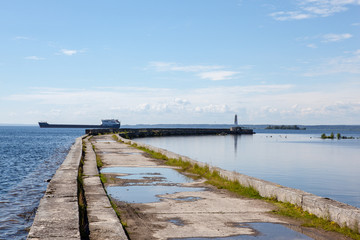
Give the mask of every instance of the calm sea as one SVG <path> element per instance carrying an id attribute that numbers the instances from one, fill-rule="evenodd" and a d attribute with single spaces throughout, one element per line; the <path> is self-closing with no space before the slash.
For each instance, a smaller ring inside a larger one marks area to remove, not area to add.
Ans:
<path id="1" fill-rule="evenodd" d="M 360 126 L 350 127 L 319 126 L 305 131 L 268 131 L 259 129 L 255 130 L 257 134 L 250 136 L 223 136 L 171 137 L 140 139 L 137 140 L 182 154 L 198 160 L 230 170 L 234 170 L 252 176 L 279 183 L 286 186 L 298 188 L 321 196 L 328 197 L 360 207 L 360 139 L 336 140 L 323 140 L 319 138 L 322 133 L 339 132 L 347 136 L 360 137 Z M 0 126 L 0 239 L 26 239 L 27 231 L 31 226 L 38 204 L 44 193 L 48 184 L 46 180 L 50 179 L 63 161 L 76 138 L 84 134 L 84 129 L 41 129 L 37 127 L 18 127 Z"/>
<path id="2" fill-rule="evenodd" d="M 74 142 L 75 138 L 84 134 L 84 129 L 41 129 L 38 127 L 20 127 L 0 126 L 0 175 L 1 179 L 0 190 L 0 239 L 26 239 L 30 227 L 33 221 L 38 204 L 44 193 L 48 184 L 47 180 L 52 178 L 56 170 L 64 160 L 71 146 Z"/>
<path id="3" fill-rule="evenodd" d="M 193 159 L 226 169 L 273 182 L 286 186 L 303 190 L 321 196 L 331 198 L 360 208 L 360 126 L 319 126 L 317 127 L 308 127 L 306 131 L 295 130 L 291 131 L 283 130 L 272 130 L 256 129 L 257 134 L 236 136 L 231 135 L 223 136 L 204 136 L 170 137 L 141 138 L 135 140 L 169 150 L 179 154 L 187 156 Z M 330 134 L 332 132 L 348 136 L 352 136 L 356 139 L 326 140 L 320 138 L 322 133 Z"/>

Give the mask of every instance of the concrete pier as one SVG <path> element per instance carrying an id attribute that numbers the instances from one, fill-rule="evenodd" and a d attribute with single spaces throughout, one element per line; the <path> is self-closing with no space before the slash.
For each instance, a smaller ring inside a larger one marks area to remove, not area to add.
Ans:
<path id="1" fill-rule="evenodd" d="M 206 184 L 201 180 L 186 183 L 166 182 L 159 174 L 157 169 L 173 169 L 163 165 L 162 161 L 150 158 L 143 152 L 120 142 L 114 141 L 111 135 L 93 136 L 91 144 L 88 139 L 77 138 L 68 155 L 50 182 L 44 196 L 41 201 L 28 237 L 29 240 L 38 239 L 80 239 L 79 222 L 79 212 L 77 195 L 78 185 L 77 181 L 79 166 L 82 156 L 82 141 L 86 147 L 83 170 L 83 182 L 87 207 L 87 215 L 90 233 L 88 239 L 127 239 L 125 232 L 109 201 L 101 183 L 96 165 L 96 156 L 92 144 L 103 161 L 104 168 L 115 167 L 127 168 L 152 169 L 154 176 L 142 178 L 123 180 L 120 176 L 125 176 L 129 173 L 105 173 L 109 180 L 105 187 L 133 187 L 156 186 L 188 188 L 188 191 L 178 191 L 173 193 L 157 194 L 161 201 L 142 203 L 129 203 L 113 198 L 113 202 L 117 205 L 121 213 L 121 221 L 125 221 L 131 239 L 157 239 L 201 237 L 221 237 L 247 234 L 254 235 L 258 232 L 251 227 L 251 223 L 260 223 L 279 224 L 303 233 L 315 239 L 348 239 L 339 234 L 326 232 L 322 230 L 301 227 L 296 221 L 277 217 L 268 213 L 273 209 L 272 205 L 260 200 L 241 198 L 235 196 L 226 191 L 219 190 Z M 258 190 L 261 196 L 276 198 L 280 201 L 293 203 L 318 216 L 325 218 L 356 230 L 360 230 L 360 209 L 295 189 L 289 188 L 234 172 L 227 171 L 213 166 L 208 166 L 213 170 L 217 170 L 222 176 L 231 180 L 238 180 L 242 185 L 251 186 Z M 124 142 L 133 143 L 163 154 L 170 158 L 177 158 L 204 166 L 208 165 L 171 152 L 166 150 L 122 138 Z M 144 169 L 140 176 L 145 176 L 149 173 Z"/>
<path id="2" fill-rule="evenodd" d="M 279 224 L 303 233 L 301 234 L 293 231 L 288 239 L 308 239 L 303 234 L 315 239 L 347 239 L 339 234 L 326 232 L 322 230 L 301 227 L 296 221 L 268 214 L 275 206 L 262 200 L 237 197 L 225 190 L 220 190 L 207 184 L 202 180 L 179 183 L 167 180 L 168 175 L 160 173 L 165 169 L 173 169 L 173 167 L 166 166 L 163 161 L 150 158 L 146 153 L 122 143 L 113 141 L 112 137 L 108 135 L 103 135 L 92 138 L 97 152 L 104 164 L 103 169 L 109 171 L 103 172 L 110 180 L 106 186 L 111 197 L 121 210 L 122 221 L 126 221 L 130 239 L 169 239 L 192 238 L 210 238 L 260 234 L 268 236 L 270 240 L 284 235 L 279 229 L 279 236 L 269 236 L 269 232 L 259 232 L 251 227 L 251 223 L 268 223 L 275 229 Z M 162 153 L 170 157 L 185 157 L 167 151 L 129 140 L 123 139 L 123 141 L 137 144 Z M 148 191 L 155 194 L 160 200 L 153 200 L 147 201 Z M 134 198 L 128 198 L 123 195 L 131 195 L 139 189 L 142 189 L 140 195 Z M 157 192 L 157 188 L 166 189 L 170 188 L 162 193 Z M 171 187 L 179 187 L 175 193 L 171 191 Z"/>
<path id="3" fill-rule="evenodd" d="M 202 180 L 179 184 L 165 179 L 169 176 L 160 173 L 166 169 L 178 173 L 171 167 L 165 166 L 162 162 L 148 157 L 144 152 L 120 142 L 116 142 L 108 135 L 101 135 L 92 138 L 96 150 L 104 165 L 103 169 L 120 168 L 122 172 L 103 173 L 110 180 L 106 185 L 113 201 L 117 203 L 121 211 L 122 220 L 127 222 L 127 229 L 129 233 L 130 239 L 148 239 L 146 240 L 201 237 L 222 237 L 246 234 L 250 235 L 256 233 L 250 228 L 245 226 L 240 228 L 236 226 L 236 222 L 254 222 L 287 223 L 266 213 L 274 208 L 269 204 L 261 200 L 237 198 L 232 196 L 225 191 L 221 191 L 206 184 Z M 126 203 L 111 195 L 111 190 L 118 188 L 125 190 L 124 194 L 130 195 L 139 188 L 144 189 L 137 199 L 129 199 Z M 126 171 L 139 172 L 138 176 L 130 175 L 131 179 L 123 180 L 118 177 L 126 177 Z M 161 201 L 154 200 L 148 201 L 148 190 L 153 197 L 161 197 Z M 157 189 L 168 189 L 163 194 L 157 193 Z M 172 187 L 177 187 L 176 193 L 171 192 Z M 173 223 L 177 221 L 178 225 Z"/>
<path id="4" fill-rule="evenodd" d="M 79 224 L 79 216 L 77 192 L 78 187 L 77 182 L 78 171 L 82 152 L 82 137 L 77 138 L 69 153 L 63 163 L 56 172 L 48 186 L 44 196 L 41 200 L 32 226 L 28 235 L 28 240 L 43 239 L 66 239 L 73 240 L 80 239 Z"/>

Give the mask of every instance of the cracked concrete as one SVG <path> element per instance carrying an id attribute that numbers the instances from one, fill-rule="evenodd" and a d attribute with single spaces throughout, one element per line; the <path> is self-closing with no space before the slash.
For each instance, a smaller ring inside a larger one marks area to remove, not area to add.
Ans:
<path id="1" fill-rule="evenodd" d="M 87 138 L 84 140 L 86 148 L 83 170 L 83 175 L 84 189 L 87 206 L 87 214 L 89 225 L 89 229 L 90 233 L 89 238 L 93 240 L 97 239 L 106 240 L 104 239 L 115 240 L 123 240 L 128 239 L 118 218 L 110 203 L 110 202 L 100 180 L 96 162 L 96 157 L 91 145 Z"/>

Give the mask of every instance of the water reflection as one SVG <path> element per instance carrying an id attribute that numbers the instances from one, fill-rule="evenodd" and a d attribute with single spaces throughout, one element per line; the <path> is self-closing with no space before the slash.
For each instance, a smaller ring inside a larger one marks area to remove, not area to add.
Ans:
<path id="1" fill-rule="evenodd" d="M 138 186 L 111 186 L 107 187 L 107 191 L 110 196 L 118 201 L 122 201 L 130 203 L 148 203 L 155 202 L 159 201 L 167 195 L 176 193 L 181 192 L 187 192 L 204 191 L 204 188 L 197 188 L 177 186 L 152 185 L 142 186 L 136 185 Z"/>
<path id="2" fill-rule="evenodd" d="M 234 150 L 236 156 L 237 150 L 237 145 L 238 139 L 240 135 L 233 135 L 234 141 Z"/>
<path id="3" fill-rule="evenodd" d="M 141 180 L 139 181 L 131 181 L 121 186 L 108 186 L 107 191 L 110 196 L 117 200 L 132 203 L 145 203 L 156 202 L 164 199 L 166 195 L 178 192 L 197 191 L 204 191 L 204 188 L 198 188 L 182 186 L 182 183 L 189 183 L 193 181 L 191 178 L 185 176 L 170 168 L 152 167 L 108 167 L 101 170 L 102 173 L 109 174 L 119 174 L 118 178 L 130 180 Z M 198 199 L 183 199 L 181 201 L 194 201 Z"/>
<path id="4" fill-rule="evenodd" d="M 180 238 L 183 240 L 241 240 L 272 240 L 310 240 L 313 239 L 301 233 L 292 230 L 280 224 L 268 223 L 256 223 L 248 223 L 239 225 L 239 227 L 251 227 L 254 231 L 254 235 L 241 235 L 225 237 L 205 238 L 200 237 L 194 238 Z M 179 240 L 181 239 L 175 238 L 170 239 L 173 240 Z"/>
<path id="5" fill-rule="evenodd" d="M 184 175 L 179 173 L 173 169 L 169 168 L 165 168 L 155 167 L 157 168 L 149 167 L 109 167 L 101 169 L 101 173 L 109 173 L 120 174 L 123 176 L 118 176 L 118 178 L 133 180 L 136 179 L 143 179 L 156 178 L 157 181 L 170 183 L 185 183 L 192 182 L 192 179 Z"/>

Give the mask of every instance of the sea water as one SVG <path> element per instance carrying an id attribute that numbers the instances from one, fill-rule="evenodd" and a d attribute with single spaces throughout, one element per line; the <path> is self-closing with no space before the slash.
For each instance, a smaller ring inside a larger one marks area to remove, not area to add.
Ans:
<path id="1" fill-rule="evenodd" d="M 75 141 L 76 138 L 84 134 L 84 129 L 41 129 L 36 126 L 28 127 L 0 126 L 0 226 L 0 239 L 26 239 L 28 231 L 31 226 L 39 203 L 46 189 L 48 182 L 66 157 L 71 146 Z"/>
<path id="2" fill-rule="evenodd" d="M 255 129 L 256 135 L 226 136 L 168 137 L 140 139 L 136 140 L 173 151 L 207 163 L 278 183 L 286 186 L 298 188 L 312 193 L 344 202 L 360 208 L 360 139 L 324 140 L 320 139 L 321 133 L 339 132 L 347 136 L 360 137 L 360 127 L 342 129 L 332 126 L 324 126 L 302 131 L 282 131 Z M 29 127 L 20 127 L 0 126 L 0 239 L 25 239 L 33 221 L 38 204 L 46 189 L 49 180 L 63 161 L 76 138 L 84 134 L 84 129 L 41 129 L 37 126 Z"/>
<path id="3" fill-rule="evenodd" d="M 285 130 L 255 130 L 256 134 L 252 135 L 198 136 L 141 138 L 135 140 L 154 146 L 166 149 L 202 162 L 228 170 L 234 171 L 289 187 L 300 189 L 317 195 L 329 198 L 355 206 L 360 208 L 360 128 L 343 128 L 337 129 L 331 126 L 330 128 L 312 129 L 304 131 L 298 130 L 289 131 Z M 320 139 L 322 133 L 330 134 L 334 130 L 335 137 L 338 132 L 349 137 L 352 136 L 356 139 Z"/>

